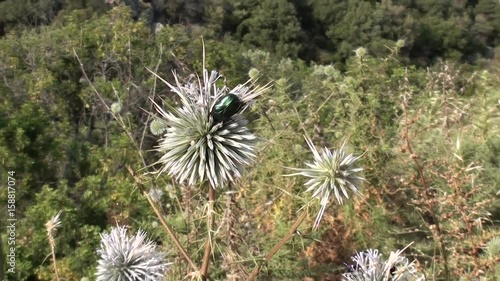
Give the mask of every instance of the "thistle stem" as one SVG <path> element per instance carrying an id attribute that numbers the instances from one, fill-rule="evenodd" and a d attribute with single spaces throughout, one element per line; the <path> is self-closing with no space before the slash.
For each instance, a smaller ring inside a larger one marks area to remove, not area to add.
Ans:
<path id="1" fill-rule="evenodd" d="M 56 259 L 55 251 L 55 247 L 51 242 L 51 251 L 53 264 L 55 276 L 56 276 L 56 280 L 59 281 L 60 279 L 58 272 L 58 269 Z"/>
<path id="2" fill-rule="evenodd" d="M 294 224 L 292 226 L 288 232 L 271 250 L 264 258 L 263 262 L 259 263 L 252 272 L 248 278 L 247 281 L 251 281 L 255 279 L 259 273 L 264 263 L 269 261 L 284 245 L 293 235 L 301 224 L 305 218 L 307 214 L 308 213 L 304 211 Z"/>
<path id="3" fill-rule="evenodd" d="M 214 213 L 213 208 L 215 197 L 215 190 L 209 183 L 208 188 L 208 198 L 209 196 L 208 205 L 208 220 L 207 227 L 208 231 L 207 236 L 202 264 L 200 271 L 202 276 L 202 280 L 208 280 L 208 271 L 210 260 L 211 248 L 211 234 L 213 226 L 214 217 Z"/>
<path id="4" fill-rule="evenodd" d="M 138 187 L 142 192 L 147 199 L 150 205 L 153 209 L 157 217 L 167 233 L 170 237 L 176 246 L 178 250 L 189 264 L 193 270 L 197 271 L 198 269 L 197 267 L 189 256 L 187 252 L 181 244 L 175 234 L 172 230 L 168 225 L 163 216 L 149 195 L 144 186 L 140 180 L 135 174 L 135 173 L 130 166 L 126 166 L 129 172 L 133 177 Z"/>

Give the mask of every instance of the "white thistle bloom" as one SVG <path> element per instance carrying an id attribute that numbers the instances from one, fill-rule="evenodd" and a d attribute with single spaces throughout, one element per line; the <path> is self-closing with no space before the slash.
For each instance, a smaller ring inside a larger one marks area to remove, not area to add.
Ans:
<path id="1" fill-rule="evenodd" d="M 163 190 L 162 190 L 158 188 L 154 188 L 150 189 L 149 193 L 148 193 L 152 200 L 157 203 L 160 203 L 162 198 L 164 194 Z"/>
<path id="2" fill-rule="evenodd" d="M 209 76 L 205 68 L 203 74 L 203 79 L 184 85 L 180 83 L 176 74 L 174 72 L 175 86 L 157 76 L 161 80 L 174 92 L 179 96 L 182 103 L 181 107 L 171 109 L 167 111 L 153 101 L 156 108 L 167 126 L 156 150 L 164 155 L 154 164 L 162 164 L 158 174 L 166 172 L 169 176 L 174 178 L 179 182 L 186 182 L 191 186 L 200 184 L 207 180 L 214 188 L 219 187 L 242 176 L 245 166 L 250 164 L 255 156 L 254 150 L 257 138 L 246 126 L 248 122 L 241 113 L 259 96 L 269 87 L 256 87 L 252 78 L 244 84 L 236 86 L 233 90 L 226 87 L 219 88 L 216 83 L 220 76 L 213 70 Z M 229 119 L 222 122 L 216 122 L 211 114 L 212 110 L 217 100 L 229 94 L 235 95 L 244 106 Z"/>
<path id="3" fill-rule="evenodd" d="M 354 49 L 355 54 L 358 59 L 362 59 L 366 54 L 367 53 L 367 49 L 363 47 L 360 47 L 355 50 Z"/>
<path id="4" fill-rule="evenodd" d="M 60 216 L 62 212 L 61 210 L 54 216 L 45 224 L 48 236 L 49 243 L 52 250 L 54 252 L 56 246 L 55 242 L 55 238 L 56 231 L 61 225 L 61 223 Z"/>
<path id="5" fill-rule="evenodd" d="M 419 273 L 414 264 L 414 262 L 409 262 L 409 260 L 400 254 L 410 245 L 401 250 L 391 252 L 391 253 L 387 261 L 384 261 L 378 250 L 374 249 L 369 249 L 364 252 L 357 253 L 352 259 L 355 265 L 351 265 L 347 272 L 342 275 L 345 281 L 421 281 L 425 280 L 423 274 Z"/>
<path id="6" fill-rule="evenodd" d="M 105 233 L 101 234 L 101 245 L 97 252 L 100 256 L 98 263 L 96 276 L 98 281 L 156 281 L 163 280 L 164 274 L 170 264 L 165 262 L 165 254 L 156 250 L 156 244 L 150 240 L 146 240 L 146 233 L 140 230 L 132 237 L 127 236 L 127 230 L 123 227 L 113 227 L 110 233 Z"/>
<path id="7" fill-rule="evenodd" d="M 115 102 L 111 104 L 110 109 L 113 114 L 117 114 L 120 113 L 123 107 L 121 102 Z"/>
<path id="8" fill-rule="evenodd" d="M 305 137 L 307 143 L 313 154 L 314 160 L 312 163 L 304 163 L 310 168 L 291 168 L 300 172 L 288 175 L 290 176 L 301 175 L 310 178 L 305 184 L 307 188 L 306 192 L 313 192 L 312 196 L 320 200 L 321 207 L 314 224 L 313 229 L 317 228 L 325 210 L 330 201 L 333 194 L 339 204 L 343 204 L 343 198 L 349 199 L 349 192 L 356 194 L 360 194 L 361 183 L 365 179 L 359 174 L 364 168 L 357 168 L 353 165 L 361 156 L 356 157 L 352 154 L 346 155 L 344 142 L 340 148 L 332 151 L 326 148 L 318 151 L 310 139 Z"/>
<path id="9" fill-rule="evenodd" d="M 260 72 L 257 68 L 251 68 L 248 73 L 249 77 L 253 79 L 258 77 Z"/>
<path id="10" fill-rule="evenodd" d="M 155 118 L 150 124 L 150 130 L 153 135 L 158 136 L 164 133 L 168 127 L 166 122 L 165 121 L 165 120 L 159 118 Z"/>
<path id="11" fill-rule="evenodd" d="M 61 225 L 60 214 L 61 216 L 62 211 L 60 211 L 54 216 L 45 224 L 49 237 L 53 236 L 55 232 Z"/>
<path id="12" fill-rule="evenodd" d="M 324 74 L 328 76 L 333 76 L 335 75 L 337 71 L 334 67 L 335 66 L 329 65 L 324 67 Z"/>
<path id="13" fill-rule="evenodd" d="M 405 46 L 406 42 L 405 43 L 405 39 L 400 39 L 396 42 L 395 46 L 400 49 Z"/>

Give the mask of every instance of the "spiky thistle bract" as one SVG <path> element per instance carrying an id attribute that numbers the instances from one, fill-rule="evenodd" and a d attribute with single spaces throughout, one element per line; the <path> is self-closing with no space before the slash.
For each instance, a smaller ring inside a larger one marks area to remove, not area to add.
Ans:
<path id="1" fill-rule="evenodd" d="M 51 217 L 51 218 L 45 225 L 48 233 L 49 239 L 52 238 L 55 232 L 61 225 L 60 214 L 61 216 L 62 211 L 59 211 L 55 216 Z"/>
<path id="2" fill-rule="evenodd" d="M 254 85 L 255 81 L 251 80 L 232 89 L 225 86 L 219 88 L 216 83 L 221 76 L 214 70 L 209 74 L 204 68 L 202 79 L 196 79 L 185 84 L 181 84 L 178 77 L 174 72 L 175 86 L 158 76 L 171 90 L 179 96 L 182 106 L 175 108 L 165 109 L 153 100 L 154 106 L 164 122 L 165 128 L 157 128 L 159 122 L 155 122 L 155 132 L 163 132 L 156 150 L 163 155 L 155 164 L 160 164 L 159 174 L 166 173 L 179 182 L 185 182 L 192 186 L 200 184 L 208 180 L 212 187 L 220 187 L 242 176 L 246 166 L 250 164 L 255 157 L 255 148 L 257 137 L 247 127 L 248 122 L 241 113 L 251 105 L 254 99 L 262 94 L 268 87 L 261 87 Z M 216 101 L 228 94 L 235 95 L 245 105 L 227 120 L 217 122 L 210 113 Z"/>
<path id="3" fill-rule="evenodd" d="M 406 257 L 402 256 L 402 252 L 410 245 L 401 250 L 391 252 L 389 257 L 386 261 L 382 258 L 382 254 L 377 249 L 369 249 L 363 252 L 359 252 L 351 258 L 354 264 L 349 266 L 348 271 L 342 275 L 344 281 L 420 281 L 425 280 L 424 276 L 416 268 L 413 262 L 410 262 Z"/>
<path id="4" fill-rule="evenodd" d="M 156 281 L 163 280 L 164 275 L 169 265 L 165 259 L 165 254 L 157 250 L 155 243 L 147 239 L 144 231 L 139 230 L 135 236 L 128 236 L 126 227 L 119 226 L 112 228 L 111 232 L 101 234 L 101 245 L 97 252 L 100 257 L 96 274 L 96 281 Z"/>
<path id="5" fill-rule="evenodd" d="M 313 154 L 313 162 L 307 162 L 305 163 L 308 168 L 290 168 L 299 172 L 296 172 L 287 176 L 301 175 L 310 179 L 304 184 L 307 187 L 306 192 L 312 192 L 312 197 L 317 198 L 320 202 L 320 210 L 312 227 L 316 229 L 320 222 L 326 208 L 332 200 L 333 195 L 339 204 L 343 204 L 344 198 L 349 200 L 349 193 L 360 194 L 361 183 L 364 179 L 359 173 L 364 169 L 355 166 L 356 161 L 362 156 L 356 156 L 345 153 L 345 141 L 339 149 L 333 151 L 325 147 L 319 152 L 310 139 L 305 137 L 307 143 Z"/>

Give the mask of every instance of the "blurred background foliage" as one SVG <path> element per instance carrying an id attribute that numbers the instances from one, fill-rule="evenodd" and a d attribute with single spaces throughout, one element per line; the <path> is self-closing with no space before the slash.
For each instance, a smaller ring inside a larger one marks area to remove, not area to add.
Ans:
<path id="1" fill-rule="evenodd" d="M 17 258 L 16 274 L 5 276 L 6 280 L 54 280 L 44 223 L 62 209 L 62 226 L 57 235 L 57 255 L 61 276 L 67 280 L 94 279 L 99 233 L 117 224 L 144 229 L 168 252 L 175 264 L 167 280 L 181 280 L 189 271 L 158 224 L 156 217 L 126 171 L 127 164 L 138 170 L 159 158 L 152 150 L 158 141 L 147 129 L 152 107 L 149 98 L 156 95 L 175 105 L 174 95 L 145 68 L 151 69 L 169 81 L 174 70 L 187 80 L 202 68 L 202 35 L 205 41 L 208 70 L 218 70 L 230 88 L 247 80 L 250 70 L 258 74 L 260 85 L 272 81 L 273 86 L 247 115 L 254 132 L 262 137 L 257 162 L 237 185 L 230 187 L 236 194 L 233 232 L 216 238 L 216 258 L 211 274 L 214 280 L 224 280 L 252 269 L 255 256 L 265 255 L 295 220 L 297 210 L 310 198 L 302 193 L 303 179 L 282 176 L 312 158 L 302 135 L 307 134 L 318 147 L 338 147 L 347 139 L 350 152 L 361 154 L 366 180 L 362 196 L 343 206 L 329 207 L 318 232 L 311 232 L 314 211 L 300 230 L 321 242 L 296 235 L 263 270 L 261 280 L 338 280 L 354 252 L 376 247 L 386 255 L 415 241 L 407 253 L 432 280 L 478 280 L 479 276 L 488 280 L 500 279 L 499 256 L 487 247 L 500 232 L 500 63 L 498 56 L 500 37 L 500 3 L 495 0 L 456 1 L 278 0 L 247 1 L 89 0 L 4 0 L 0 2 L 0 171 L 3 184 L 7 182 L 7 171 L 16 171 Z M 205 191 L 177 185 L 161 176 L 155 182 L 165 193 L 161 202 L 169 221 L 197 262 L 201 260 L 205 227 L 204 215 Z M 115 120 L 108 109 L 113 102 L 123 105 L 118 115 L 125 127 Z M 219 210 L 223 209 L 228 196 L 222 190 L 219 195 Z M 3 258 L 6 254 L 6 230 L 2 231 Z M 7 202 L 7 189 L 0 189 L 0 200 Z M 76 54 L 81 59 L 87 78 L 82 72 Z M 0 226 L 5 230 L 6 219 L 1 219 Z M 3 215 L 7 204 L 0 205 Z M 224 220 L 221 210 L 217 219 Z"/>

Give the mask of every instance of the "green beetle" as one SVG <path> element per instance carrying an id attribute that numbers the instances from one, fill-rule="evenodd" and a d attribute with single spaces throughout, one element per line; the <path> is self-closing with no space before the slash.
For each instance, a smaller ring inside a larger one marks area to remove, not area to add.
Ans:
<path id="1" fill-rule="evenodd" d="M 239 97 L 233 94 L 228 94 L 218 98 L 215 102 L 210 113 L 216 123 L 227 121 L 235 114 L 240 111 L 244 104 Z"/>

